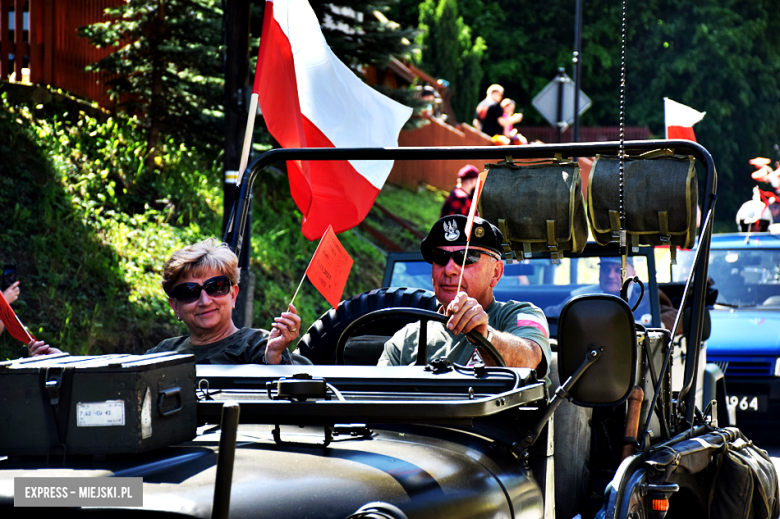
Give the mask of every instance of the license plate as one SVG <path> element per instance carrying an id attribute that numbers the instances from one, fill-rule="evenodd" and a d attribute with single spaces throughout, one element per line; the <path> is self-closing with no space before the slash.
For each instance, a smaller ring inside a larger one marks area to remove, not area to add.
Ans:
<path id="1" fill-rule="evenodd" d="M 728 401 L 729 405 L 735 407 L 738 412 L 766 412 L 768 407 L 767 400 L 767 396 L 763 395 L 728 395 Z"/>

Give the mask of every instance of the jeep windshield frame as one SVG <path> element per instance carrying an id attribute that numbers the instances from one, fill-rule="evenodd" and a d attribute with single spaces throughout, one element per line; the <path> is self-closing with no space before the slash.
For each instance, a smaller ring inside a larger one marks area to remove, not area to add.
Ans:
<path id="1" fill-rule="evenodd" d="M 581 253 L 567 253 L 558 264 L 551 264 L 549 254 L 534 252 L 531 258 L 519 258 L 516 264 L 506 263 L 504 275 L 494 289 L 494 295 L 498 301 L 514 300 L 533 303 L 545 312 L 551 338 L 557 338 L 557 321 L 564 302 L 570 298 L 573 289 L 586 287 L 581 284 L 587 276 L 582 270 L 591 268 L 590 277 L 597 276 L 598 262 L 605 257 L 615 257 L 619 254 L 617 244 L 600 245 L 589 241 Z M 383 286 L 411 286 L 433 291 L 430 266 L 423 258 L 421 252 L 392 252 L 388 254 L 387 265 L 383 279 Z M 660 307 L 658 297 L 658 285 L 655 274 L 656 266 L 653 247 L 640 247 L 638 252 L 628 251 L 628 258 L 633 260 L 639 276 L 644 285 L 645 294 L 642 299 L 649 298 L 648 306 L 641 305 L 643 309 L 650 309 L 650 322 L 640 321 L 648 328 L 661 328 Z M 528 284 L 515 284 L 507 278 L 527 274 Z M 564 276 L 556 275 L 556 269 L 562 269 Z M 417 282 L 413 285 L 403 283 L 398 280 Z M 642 313 L 634 311 L 638 321 Z M 639 286 L 633 286 L 633 290 L 640 291 Z M 407 270 L 402 274 L 401 269 Z"/>
<path id="2" fill-rule="evenodd" d="M 337 422 L 359 422 L 364 424 L 399 423 L 470 425 L 477 418 L 484 418 L 518 407 L 533 409 L 548 399 L 544 381 L 538 381 L 534 369 L 490 367 L 481 369 L 458 367 L 441 370 L 420 370 L 415 366 L 375 367 L 313 366 L 275 366 L 271 369 L 258 370 L 256 366 L 234 366 L 202 365 L 197 368 L 197 379 L 208 383 L 208 390 L 199 389 L 198 418 L 200 424 L 219 423 L 223 403 L 232 400 L 241 401 L 241 423 L 301 425 L 331 425 Z M 329 388 L 324 394 L 311 394 L 301 398 L 279 395 L 280 384 L 295 384 L 303 381 L 302 386 L 309 382 L 326 381 Z M 306 376 L 297 375 L 305 370 Z"/>
<path id="3" fill-rule="evenodd" d="M 276 162 L 306 160 L 320 161 L 335 160 L 420 160 L 533 159 L 552 159 L 556 157 L 591 157 L 597 155 L 620 155 L 621 142 L 613 142 L 549 144 L 501 147 L 425 147 L 403 148 L 341 148 L 273 149 L 262 154 L 243 172 L 236 187 L 238 191 L 223 239 L 242 261 L 246 261 L 241 252 L 243 238 L 247 225 L 252 192 L 255 179 L 266 167 Z M 648 140 L 644 141 L 624 141 L 622 145 L 625 156 L 633 156 L 659 149 L 671 149 L 675 154 L 692 155 L 704 168 L 704 187 L 700 191 L 702 210 L 702 224 L 699 230 L 696 258 L 688 278 L 675 325 L 680 321 L 688 301 L 692 300 L 691 318 L 686 335 L 688 350 L 692 354 L 687 356 L 684 381 L 679 400 L 685 403 L 685 419 L 693 424 L 695 409 L 695 391 L 691 391 L 696 383 L 704 317 L 707 285 L 707 261 L 712 233 L 714 208 L 716 200 L 717 174 L 712 157 L 706 149 L 694 141 L 678 140 Z"/>

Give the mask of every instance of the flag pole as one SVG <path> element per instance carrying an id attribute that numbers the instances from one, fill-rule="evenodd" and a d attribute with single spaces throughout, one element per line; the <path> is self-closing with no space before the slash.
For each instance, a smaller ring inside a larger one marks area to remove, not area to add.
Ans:
<path id="1" fill-rule="evenodd" d="M 248 164 L 249 156 L 251 149 L 255 120 L 258 107 L 258 93 L 253 92 L 250 98 L 249 110 L 248 114 L 247 123 L 241 157 L 238 172 L 238 177 L 236 181 L 236 187 L 240 186 L 243 174 Z"/>
<path id="2" fill-rule="evenodd" d="M 290 303 L 291 306 L 294 302 L 295 298 L 296 298 L 299 291 L 302 286 L 303 283 L 306 278 L 306 274 L 305 272 L 294 294 Z"/>
<path id="3" fill-rule="evenodd" d="M 468 250 L 470 242 L 470 236 L 468 236 L 467 239 L 466 247 L 464 250 L 464 256 L 463 263 L 461 267 L 460 275 L 457 289 L 456 294 L 460 292 L 463 274 L 463 272 L 465 268 L 465 264 L 467 257 Z"/>
<path id="4" fill-rule="evenodd" d="M 465 268 L 473 223 L 473 221 L 476 215 L 477 204 L 484 181 L 482 177 L 478 175 L 477 181 L 472 198 L 472 202 L 464 231 L 466 235 L 466 247 L 464 250 L 463 264 L 462 262 L 458 285 L 456 293 L 460 292 L 462 282 L 463 272 Z"/>
<path id="5" fill-rule="evenodd" d="M 310 260 L 309 264 L 308 264 L 303 276 L 294 294 L 290 304 L 293 304 L 296 297 L 303 283 L 306 278 L 308 270 L 312 263 L 322 243 L 323 238 L 327 233 L 327 229 L 323 236 L 320 240 L 320 242 L 315 250 L 315 252 Z M 328 228 L 331 229 L 330 225 Z"/>

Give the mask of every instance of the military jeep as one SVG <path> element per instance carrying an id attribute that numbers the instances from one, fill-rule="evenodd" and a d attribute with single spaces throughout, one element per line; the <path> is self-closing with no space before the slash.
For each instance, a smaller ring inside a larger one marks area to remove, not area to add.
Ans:
<path id="1" fill-rule="evenodd" d="M 21 516 L 26 509 L 14 507 L 14 477 L 143 477 L 143 504 L 129 509 L 105 504 L 50 509 L 57 517 L 146 517 L 403 518 L 705 517 L 718 510 L 728 513 L 730 504 L 720 498 L 724 484 L 736 485 L 741 477 L 725 478 L 730 459 L 741 456 L 752 469 L 741 474 L 756 483 L 741 499 L 758 514 L 777 517 L 777 479 L 761 469 L 767 460 L 735 428 L 718 428 L 717 409 L 700 410 L 695 403 L 706 291 L 707 265 L 716 183 L 714 161 L 703 147 L 688 141 L 625 142 L 625 152 L 632 155 L 662 148 L 697 158 L 705 178 L 702 194 L 703 219 L 695 264 L 685 286 L 677 321 L 685 323 L 682 336 L 661 328 L 657 318 L 638 326 L 627 302 L 616 296 L 603 294 L 574 297 L 565 305 L 551 330 L 557 342 L 550 373 L 550 388 L 534 369 L 506 367 L 494 348 L 476 333 L 473 338 L 494 355 L 497 366 L 459 366 L 440 358 L 425 363 L 425 339 L 421 339 L 418 365 L 395 367 L 376 367 L 377 345 L 407 322 L 441 320 L 433 293 L 420 287 L 385 287 L 345 300 L 310 327 L 297 349 L 314 364 L 293 366 L 198 366 L 193 376 L 179 375 L 174 391 L 160 383 L 145 388 L 153 403 L 146 408 L 143 386 L 128 406 L 146 409 L 155 430 L 162 430 L 166 420 L 195 408 L 192 438 L 133 452 L 111 452 L 100 435 L 93 435 L 94 452 L 84 445 L 76 453 L 48 446 L 31 454 L 17 449 L 0 460 L 0 504 L 3 516 Z M 315 149 L 270 150 L 253 163 L 244 178 L 225 241 L 240 255 L 253 181 L 269 163 L 287 160 L 367 160 L 515 159 L 618 155 L 618 142 L 500 148 Z M 671 389 L 671 358 L 683 346 L 686 350 L 683 385 L 677 392 Z M 53 402 L 53 388 L 64 391 L 65 381 L 48 376 L 40 376 L 44 408 Z M 19 363 L 0 367 L 0 378 L 14 371 Z M 55 429 L 53 434 L 79 434 L 79 429 Z M 4 431 L 0 446 L 17 440 Z M 29 400 L 40 406 L 41 395 L 31 395 Z M 126 360 L 114 358 L 111 365 L 122 367 Z M 533 253 L 532 257 L 550 260 L 550 255 Z"/>

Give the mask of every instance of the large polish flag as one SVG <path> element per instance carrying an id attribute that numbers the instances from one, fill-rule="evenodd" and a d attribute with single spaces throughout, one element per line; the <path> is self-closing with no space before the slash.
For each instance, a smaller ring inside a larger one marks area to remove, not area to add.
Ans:
<path id="1" fill-rule="evenodd" d="M 271 0 L 266 2 L 257 68 L 253 89 L 270 132 L 283 148 L 334 148 L 397 147 L 399 132 L 412 113 L 412 109 L 389 99 L 364 83 L 336 57 L 325 41 L 317 18 L 307 0 Z M 309 240 L 320 239 L 330 224 L 337 234 L 358 225 L 369 212 L 393 165 L 392 161 L 351 160 L 347 161 L 288 161 L 289 182 L 293 199 L 303 215 L 302 233 Z"/>
<path id="2" fill-rule="evenodd" d="M 690 140 L 696 142 L 693 125 L 702 120 L 706 112 L 700 112 L 680 103 L 674 101 L 668 98 L 664 98 L 665 123 L 667 139 L 681 139 Z"/>

